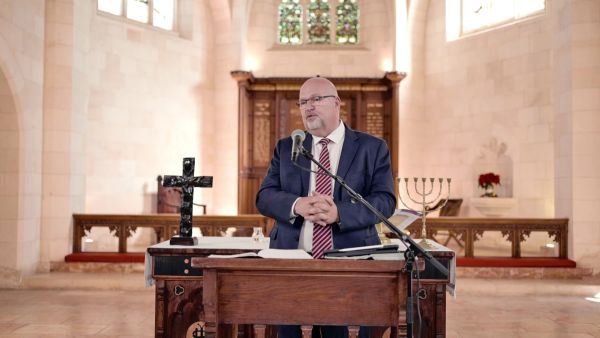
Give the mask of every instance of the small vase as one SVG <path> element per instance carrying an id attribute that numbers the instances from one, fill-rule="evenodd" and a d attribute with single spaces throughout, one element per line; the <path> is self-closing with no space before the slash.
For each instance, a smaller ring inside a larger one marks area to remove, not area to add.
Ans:
<path id="1" fill-rule="evenodd" d="M 494 186 L 492 185 L 490 185 L 485 188 L 485 193 L 480 197 L 497 197 L 497 194 L 495 193 Z"/>

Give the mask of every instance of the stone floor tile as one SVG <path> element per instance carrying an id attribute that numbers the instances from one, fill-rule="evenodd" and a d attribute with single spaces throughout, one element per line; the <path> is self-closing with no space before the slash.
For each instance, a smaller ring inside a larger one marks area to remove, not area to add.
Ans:
<path id="1" fill-rule="evenodd" d="M 25 325 L 26 324 L 8 323 L 0 323 L 0 333 L 4 334 L 5 333 L 10 333 L 19 328 Z"/>
<path id="2" fill-rule="evenodd" d="M 581 338 L 600 337 L 600 303 L 587 302 L 584 297 L 591 297 L 600 291 L 600 283 L 590 282 L 575 282 L 566 280 L 537 282 L 524 280 L 480 280 L 472 279 L 460 285 L 457 298 L 447 297 L 447 338 L 522 337 L 561 337 Z M 133 290 L 129 288 L 109 291 L 101 289 L 71 289 L 61 286 L 58 290 L 48 289 L 38 290 L 34 289 L 0 290 L 0 338 L 43 337 L 53 338 L 88 337 L 105 337 L 138 338 L 153 337 L 154 327 L 154 289 Z M 124 285 L 129 284 L 125 277 L 120 276 Z M 86 284 L 91 279 L 86 275 Z M 60 281 L 55 281 L 56 285 L 62 285 Z M 66 273 L 61 279 L 70 276 Z"/>

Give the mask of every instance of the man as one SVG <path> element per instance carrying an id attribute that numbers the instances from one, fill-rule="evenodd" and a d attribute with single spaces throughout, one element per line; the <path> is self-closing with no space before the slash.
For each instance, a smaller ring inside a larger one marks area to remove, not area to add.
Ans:
<path id="1" fill-rule="evenodd" d="M 270 234 L 270 247 L 281 249 L 302 249 L 312 253 L 314 259 L 321 259 L 325 250 L 380 244 L 374 224 L 379 222 L 376 216 L 361 204 L 351 201 L 350 195 L 330 178 L 303 170 L 298 167 L 310 168 L 314 171 L 321 170 L 302 155 L 298 157 L 297 166 L 291 161 L 292 139 L 288 137 L 280 140 L 276 146 L 269 170 L 257 194 L 256 203 L 258 209 L 263 215 L 276 219 L 275 224 Z M 302 145 L 326 167 L 345 180 L 347 184 L 387 217 L 392 215 L 396 205 L 389 151 L 384 141 L 373 136 L 350 129 L 340 119 L 340 100 L 335 87 L 328 79 L 317 77 L 308 80 L 301 86 L 299 104 L 304 125 L 308 133 Z M 347 337 L 347 330 L 343 327 L 316 327 L 312 337 Z M 291 338 L 300 337 L 299 327 L 281 326 L 279 332 L 279 337 Z M 367 333 L 361 330 L 361 337 Z"/>

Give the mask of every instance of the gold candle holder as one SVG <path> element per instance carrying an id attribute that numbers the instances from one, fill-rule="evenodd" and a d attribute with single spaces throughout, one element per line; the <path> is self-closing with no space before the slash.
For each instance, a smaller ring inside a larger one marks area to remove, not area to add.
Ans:
<path id="1" fill-rule="evenodd" d="M 422 218 L 421 240 L 420 245 L 426 249 L 431 249 L 435 247 L 437 243 L 434 241 L 427 238 L 426 222 L 426 218 L 428 214 L 444 207 L 449 199 L 450 194 L 451 178 L 446 178 L 447 186 L 447 194 L 445 198 L 441 198 L 444 182 L 444 178 L 438 178 L 437 180 L 439 184 L 435 184 L 436 178 L 421 178 L 413 177 L 415 198 L 413 198 L 409 184 L 409 177 L 404 178 L 398 178 L 399 186 L 399 191 L 402 191 L 402 181 L 404 181 L 408 198 L 413 203 L 419 205 L 421 210 L 418 210 L 409 206 L 403 199 L 401 193 L 399 193 L 399 198 L 402 204 L 410 210 L 420 213 Z M 421 182 L 421 188 L 419 191 L 419 182 Z M 437 194 L 433 193 L 436 189 Z M 433 188 L 438 185 L 437 189 Z"/>

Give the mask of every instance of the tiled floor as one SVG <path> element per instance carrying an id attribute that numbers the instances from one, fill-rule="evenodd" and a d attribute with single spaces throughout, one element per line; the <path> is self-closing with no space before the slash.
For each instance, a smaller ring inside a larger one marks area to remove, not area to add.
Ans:
<path id="1" fill-rule="evenodd" d="M 453 299 L 449 299 L 447 303 L 447 336 L 465 338 L 530 337 L 549 337 L 596 338 L 600 337 L 600 303 L 590 302 L 579 296 L 500 296 L 486 297 L 479 295 L 464 295 Z"/>
<path id="2" fill-rule="evenodd" d="M 600 303 L 584 299 L 600 292 L 600 282 L 560 281 L 503 280 L 458 280 L 458 298 L 447 297 L 447 337 L 570 337 L 585 338 L 600 337 Z M 154 323 L 154 302 L 153 289 L 122 290 L 114 291 L 91 289 L 85 281 L 81 290 L 24 289 L 14 290 L 0 290 L 0 337 L 55 337 L 153 337 Z M 70 284 L 77 285 L 78 274 L 69 274 Z M 133 280 L 140 280 L 140 276 L 132 275 Z"/>
<path id="3" fill-rule="evenodd" d="M 46 337 L 50 338 L 79 337 L 153 337 L 154 323 L 154 299 L 152 290 L 144 291 L 106 291 L 84 290 L 79 291 L 27 290 L 0 290 L 0 337 Z"/>

